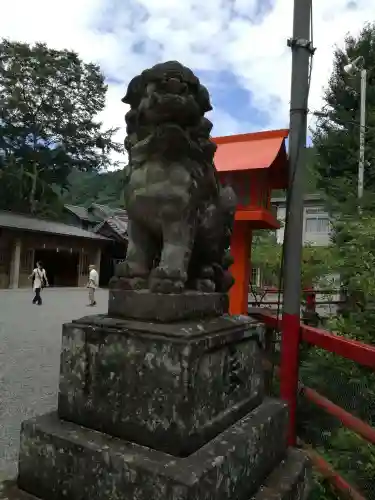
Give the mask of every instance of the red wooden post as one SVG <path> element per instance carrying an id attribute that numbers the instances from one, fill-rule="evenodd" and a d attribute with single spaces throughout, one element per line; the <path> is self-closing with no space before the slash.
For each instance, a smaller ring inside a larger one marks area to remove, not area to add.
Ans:
<path id="1" fill-rule="evenodd" d="M 235 220 L 233 230 L 231 241 L 231 252 L 234 262 L 231 268 L 231 272 L 235 280 L 235 282 L 229 293 L 230 297 L 230 314 L 235 315 L 247 315 L 248 311 L 248 297 L 249 283 L 251 268 L 251 264 L 250 260 L 251 254 L 252 233 L 249 221 L 241 221 Z"/>
<path id="2" fill-rule="evenodd" d="M 281 352 L 280 375 L 280 397 L 289 404 L 288 444 L 295 447 L 296 441 L 296 411 L 297 403 L 299 356 L 300 332 L 300 320 L 299 316 L 290 314 L 284 312 L 282 322 Z"/>

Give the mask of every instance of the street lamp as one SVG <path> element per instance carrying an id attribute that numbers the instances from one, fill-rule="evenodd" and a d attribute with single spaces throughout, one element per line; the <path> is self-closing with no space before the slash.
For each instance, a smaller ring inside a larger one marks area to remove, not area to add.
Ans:
<path id="1" fill-rule="evenodd" d="M 358 198 L 361 199 L 363 195 L 364 176 L 365 156 L 365 143 L 366 99 L 367 71 L 364 67 L 364 58 L 361 56 L 343 67 L 346 73 L 352 76 L 360 72 L 361 79 L 360 96 L 360 138 L 359 153 L 358 176 Z"/>

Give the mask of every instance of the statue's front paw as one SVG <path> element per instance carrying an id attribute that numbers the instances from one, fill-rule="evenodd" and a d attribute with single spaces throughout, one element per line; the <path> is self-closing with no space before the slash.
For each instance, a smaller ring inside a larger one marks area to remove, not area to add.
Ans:
<path id="1" fill-rule="evenodd" d="M 182 293 L 185 287 L 186 274 L 179 271 L 173 271 L 166 268 L 158 267 L 151 272 L 149 286 L 150 290 L 155 293 Z"/>
<path id="2" fill-rule="evenodd" d="M 116 276 L 110 279 L 109 286 L 110 289 L 133 290 L 142 290 L 148 288 L 148 283 L 147 279 L 141 278 L 115 277 Z"/>
<path id="3" fill-rule="evenodd" d="M 119 278 L 138 278 L 147 279 L 149 272 L 149 270 L 145 268 L 141 265 L 133 262 L 124 261 L 116 265 L 115 276 Z"/>
<path id="4" fill-rule="evenodd" d="M 200 278 L 203 280 L 209 280 L 213 281 L 215 276 L 215 274 L 214 270 L 212 266 L 203 266 L 200 272 Z"/>
<path id="5" fill-rule="evenodd" d="M 168 294 L 177 293 L 182 293 L 184 289 L 184 283 L 181 281 L 170 280 L 168 279 L 153 278 L 150 282 L 149 288 L 151 292 L 158 293 Z"/>
<path id="6" fill-rule="evenodd" d="M 215 292 L 216 287 L 214 282 L 212 280 L 208 279 L 197 279 L 194 284 L 194 288 L 198 291 L 206 293 L 210 293 Z"/>

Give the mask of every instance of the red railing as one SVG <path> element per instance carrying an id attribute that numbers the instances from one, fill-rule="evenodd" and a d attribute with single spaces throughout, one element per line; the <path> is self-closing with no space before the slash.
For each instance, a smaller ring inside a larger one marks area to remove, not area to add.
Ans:
<path id="1" fill-rule="evenodd" d="M 271 329 L 282 330 L 280 367 L 272 367 L 280 377 L 280 397 L 288 402 L 290 411 L 289 432 L 289 443 L 293 446 L 297 441 L 295 421 L 298 394 L 302 394 L 307 399 L 321 408 L 341 422 L 341 424 L 355 432 L 370 443 L 375 444 L 375 428 L 343 409 L 311 388 L 307 387 L 298 380 L 298 352 L 301 341 L 343 357 L 375 371 L 375 347 L 360 342 L 336 335 L 325 330 L 305 325 L 301 323 L 299 328 L 288 330 L 282 327 L 282 321 L 273 313 L 265 308 L 249 308 L 249 315 L 259 320 Z M 323 476 L 327 478 L 334 487 L 349 498 L 356 500 L 365 500 L 363 496 L 350 485 L 315 451 L 308 446 L 300 442 L 306 450 L 315 466 Z"/>

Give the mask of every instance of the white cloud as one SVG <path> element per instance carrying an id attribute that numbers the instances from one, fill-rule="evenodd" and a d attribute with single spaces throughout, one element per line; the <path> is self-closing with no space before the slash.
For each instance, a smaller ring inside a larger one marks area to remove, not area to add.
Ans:
<path id="1" fill-rule="evenodd" d="M 43 41 L 55 48 L 71 48 L 76 50 L 82 58 L 100 63 L 106 75 L 117 83 L 110 83 L 106 110 L 103 114 L 104 125 L 122 127 L 118 137 L 122 140 L 125 133 L 124 118 L 126 107 L 120 100 L 130 79 L 141 70 L 161 60 L 176 59 L 198 70 L 231 71 L 242 87 L 252 93 L 255 106 L 269 117 L 265 128 L 287 127 L 290 90 L 291 54 L 285 42 L 292 34 L 292 0 L 274 0 L 273 10 L 259 18 L 255 18 L 261 0 L 188 0 L 68 0 L 55 3 L 53 14 L 48 0 L 14 0 L 3 5 L 0 21 L 0 36 L 28 42 Z M 366 22 L 373 19 L 373 2 L 369 0 L 356 0 L 356 9 L 350 8 L 354 0 L 313 0 L 314 14 L 314 43 L 317 48 L 309 104 L 310 109 L 317 109 L 321 106 L 322 90 L 329 77 L 335 43 L 341 45 L 348 31 L 356 35 Z M 217 109 L 213 115 L 216 122 L 215 133 L 225 134 L 244 131 L 244 125 L 238 122 L 234 103 L 233 109 Z M 135 47 L 143 42 L 143 52 L 138 52 Z M 227 88 L 234 96 L 236 89 Z M 251 115 L 248 128 L 252 128 Z"/>

